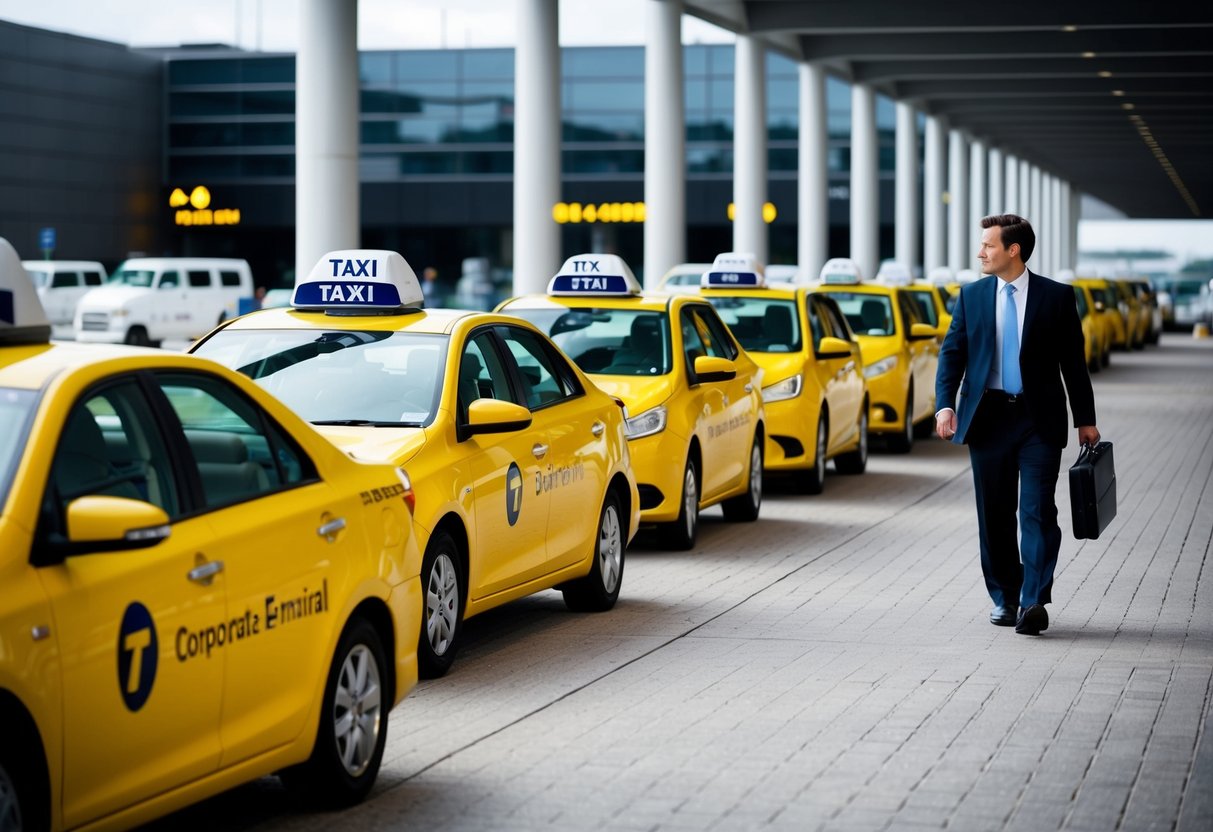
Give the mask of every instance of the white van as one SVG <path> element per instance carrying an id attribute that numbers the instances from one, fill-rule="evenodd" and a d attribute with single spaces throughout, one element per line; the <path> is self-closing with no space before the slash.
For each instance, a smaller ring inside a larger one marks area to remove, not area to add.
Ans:
<path id="1" fill-rule="evenodd" d="M 74 320 L 75 337 L 78 341 L 156 345 L 165 339 L 188 339 L 201 336 L 224 319 L 237 316 L 242 298 L 252 300 L 254 289 L 250 266 L 242 259 L 202 258 L 138 258 L 125 261 L 113 272 L 106 285 L 88 292 L 78 303 Z"/>
<path id="2" fill-rule="evenodd" d="M 21 263 L 33 281 L 39 298 L 52 325 L 57 327 L 72 326 L 76 307 L 80 299 L 91 289 L 104 285 L 107 273 L 101 263 L 93 261 L 39 260 L 28 260 Z"/>

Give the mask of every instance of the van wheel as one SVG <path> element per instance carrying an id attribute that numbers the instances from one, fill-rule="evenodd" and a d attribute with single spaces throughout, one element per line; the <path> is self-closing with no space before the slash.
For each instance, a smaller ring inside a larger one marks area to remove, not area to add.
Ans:
<path id="1" fill-rule="evenodd" d="M 148 336 L 147 330 L 142 326 L 132 326 L 127 332 L 124 341 L 125 344 L 137 346 L 152 346 L 152 343 Z"/>

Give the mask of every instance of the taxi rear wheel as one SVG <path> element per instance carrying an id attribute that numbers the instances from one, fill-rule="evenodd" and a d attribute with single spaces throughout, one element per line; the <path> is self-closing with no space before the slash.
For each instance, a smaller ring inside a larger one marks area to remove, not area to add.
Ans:
<path id="1" fill-rule="evenodd" d="M 725 501 L 722 506 L 725 519 L 734 522 L 750 522 L 758 519 L 761 505 L 763 485 L 762 481 L 763 471 L 762 437 L 756 434 L 752 444 L 750 459 L 750 468 L 746 493 Z"/>
<path id="2" fill-rule="evenodd" d="M 458 639 L 462 625 L 463 603 L 460 582 L 458 547 L 451 535 L 441 530 L 431 538 L 422 564 L 421 577 L 425 600 L 425 608 L 418 646 L 419 672 L 422 678 L 438 678 L 445 674 L 453 663 L 458 647 Z"/>
<path id="3" fill-rule="evenodd" d="M 688 459 L 684 473 L 679 516 L 675 522 L 666 524 L 661 527 L 662 542 L 666 548 L 677 550 L 688 550 L 694 547 L 696 541 L 699 522 L 699 495 L 698 484 L 699 480 L 698 467 L 693 457 Z"/>
<path id="4" fill-rule="evenodd" d="M 625 533 L 620 511 L 618 498 L 608 491 L 600 516 L 593 560 L 590 571 L 585 577 L 566 583 L 560 587 L 567 607 L 574 612 L 597 612 L 609 610 L 614 606 L 619 596 L 624 565 Z"/>
<path id="5" fill-rule="evenodd" d="M 896 453 L 908 453 L 912 448 L 915 434 L 913 420 L 913 390 L 911 387 L 908 393 L 904 415 L 904 427 L 900 434 L 890 436 L 889 443 L 890 450 Z"/>
<path id="6" fill-rule="evenodd" d="M 859 445 L 855 450 L 840 455 L 835 458 L 835 467 L 838 472 L 845 475 L 857 475 L 865 472 L 868 456 L 868 421 L 867 402 L 861 409 L 858 428 L 859 438 Z"/>
<path id="7" fill-rule="evenodd" d="M 826 462 L 828 427 L 828 419 L 823 410 L 818 421 L 817 434 L 815 449 L 815 460 L 813 466 L 805 472 L 800 481 L 801 489 L 805 494 L 819 494 L 823 491 L 826 472 Z"/>
<path id="8" fill-rule="evenodd" d="M 339 642 L 329 673 L 315 745 L 310 759 L 303 765 L 282 773 L 283 778 L 290 789 L 310 802 L 329 807 L 349 806 L 361 801 L 371 789 L 377 776 L 385 746 L 392 693 L 385 685 L 390 679 L 385 651 L 374 627 L 364 619 L 354 618 L 347 626 Z"/>

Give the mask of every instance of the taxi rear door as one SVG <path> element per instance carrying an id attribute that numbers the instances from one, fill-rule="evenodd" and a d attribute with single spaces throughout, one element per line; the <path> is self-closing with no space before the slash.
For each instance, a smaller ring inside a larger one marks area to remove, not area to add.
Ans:
<path id="1" fill-rule="evenodd" d="M 750 397 L 754 386 L 752 361 L 747 358 L 740 360 L 740 350 L 713 308 L 706 304 L 687 304 L 681 311 L 684 345 L 688 358 L 688 373 L 694 382 L 693 356 L 701 354 L 729 359 L 737 364 L 737 375 L 728 381 L 696 382 L 704 398 L 706 417 L 706 441 L 703 447 L 704 468 L 703 479 L 703 497 L 709 499 L 724 491 L 732 489 L 748 475 L 750 446 L 755 428 Z"/>
<path id="2" fill-rule="evenodd" d="M 163 508 L 172 523 L 169 537 L 153 546 L 133 550 L 115 549 L 102 544 L 41 567 L 39 573 L 53 609 L 52 635 L 58 644 L 62 661 L 64 741 L 62 784 L 63 825 L 80 825 L 214 771 L 220 762 L 219 719 L 223 696 L 224 656 L 213 649 L 217 625 L 227 617 L 223 582 L 209 580 L 207 565 L 216 554 L 210 523 L 202 516 L 182 517 L 186 504 L 173 469 L 181 471 L 180 459 L 170 451 L 142 388 L 130 377 L 114 379 L 88 393 L 72 409 L 59 440 L 47 486 L 35 551 L 66 539 L 66 507 L 71 500 L 92 494 L 142 500 Z M 197 658 L 185 659 L 193 645 Z"/>
<path id="3" fill-rule="evenodd" d="M 830 450 L 849 440 L 856 430 L 862 403 L 863 388 L 862 377 L 857 364 L 858 345 L 854 345 L 851 354 L 844 356 L 822 357 L 819 349 L 821 337 L 834 337 L 853 344 L 852 336 L 834 302 L 828 296 L 805 294 L 805 301 L 812 322 L 813 346 L 819 373 L 823 379 L 827 404 L 831 415 L 828 444 Z"/>

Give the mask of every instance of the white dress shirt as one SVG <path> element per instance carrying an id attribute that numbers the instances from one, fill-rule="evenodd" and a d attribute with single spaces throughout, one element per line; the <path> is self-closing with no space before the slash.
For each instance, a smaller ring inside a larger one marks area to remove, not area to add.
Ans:
<path id="1" fill-rule="evenodd" d="M 996 323 L 994 360 L 987 382 L 987 389 L 1004 389 L 1001 376 L 1003 336 L 1006 298 L 1005 293 L 1007 283 L 999 278 L 995 301 L 995 319 Z M 1028 272 L 1025 267 L 1025 271 L 1009 283 L 1017 289 L 1012 298 L 1016 308 L 1016 321 L 1018 340 L 1022 349 L 1022 338 L 1026 307 L 1026 302 L 1029 286 Z"/>

